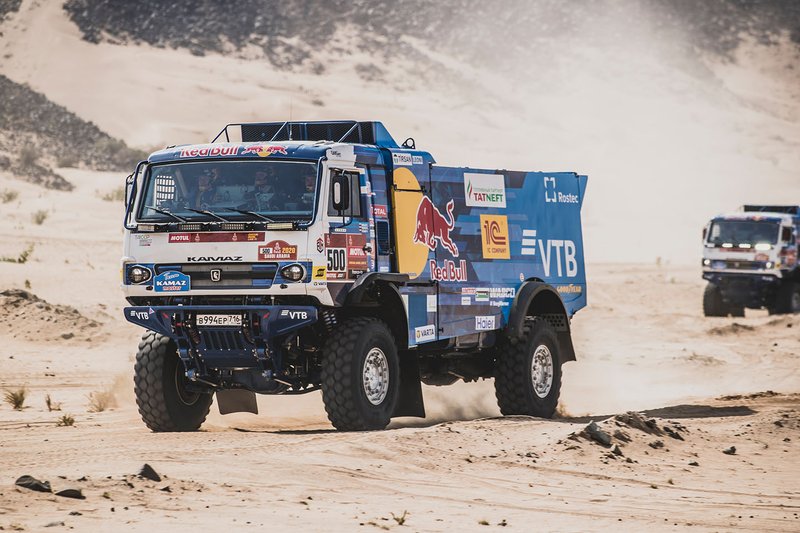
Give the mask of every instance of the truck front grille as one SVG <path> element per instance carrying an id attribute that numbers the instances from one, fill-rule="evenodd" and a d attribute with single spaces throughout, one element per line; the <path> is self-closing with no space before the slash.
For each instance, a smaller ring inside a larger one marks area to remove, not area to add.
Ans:
<path id="1" fill-rule="evenodd" d="M 726 268 L 730 269 L 743 270 L 759 270 L 765 268 L 765 264 L 761 261 L 750 261 L 728 260 L 726 263 Z"/>
<path id="2" fill-rule="evenodd" d="M 215 263 L 187 263 L 189 264 L 163 265 L 156 265 L 156 273 L 174 270 L 179 271 L 191 277 L 191 288 L 203 290 L 226 289 L 261 289 L 271 287 L 277 271 L 278 263 L 238 263 L 234 264 L 228 263 L 221 264 Z"/>

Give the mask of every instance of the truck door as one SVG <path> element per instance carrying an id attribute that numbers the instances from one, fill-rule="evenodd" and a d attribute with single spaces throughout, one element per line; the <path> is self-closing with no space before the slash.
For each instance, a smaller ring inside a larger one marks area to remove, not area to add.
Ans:
<path id="1" fill-rule="evenodd" d="M 342 212 L 338 212 L 333 205 L 333 195 L 329 193 L 328 206 L 328 230 L 324 237 L 324 248 L 326 252 L 326 277 L 328 282 L 351 282 L 364 273 L 374 269 L 374 246 L 371 239 L 368 213 L 372 209 L 368 193 L 369 187 L 364 169 L 340 169 L 332 168 L 330 173 L 331 179 L 337 174 L 346 176 L 349 184 L 350 199 L 348 208 Z"/>
<path id="2" fill-rule="evenodd" d="M 391 212 L 395 250 L 396 272 L 408 274 L 411 280 L 409 284 L 400 289 L 405 305 L 409 328 L 409 346 L 418 345 L 438 339 L 438 313 L 436 287 L 431 282 L 430 270 L 427 268 L 435 257 L 434 252 L 436 244 L 434 225 L 434 213 L 429 195 L 430 186 L 429 165 L 415 165 L 413 166 L 396 166 L 392 172 L 391 199 Z"/>

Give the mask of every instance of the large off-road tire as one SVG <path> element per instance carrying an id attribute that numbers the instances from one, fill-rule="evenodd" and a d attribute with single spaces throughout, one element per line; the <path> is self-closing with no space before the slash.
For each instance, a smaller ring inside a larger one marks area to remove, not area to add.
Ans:
<path id="1" fill-rule="evenodd" d="M 560 393 L 561 383 L 561 371 L 560 348 L 556 333 L 546 320 L 540 317 L 526 317 L 522 333 L 519 337 L 502 336 L 498 343 L 495 373 L 495 388 L 498 405 L 503 415 L 527 415 L 551 419 L 555 413 Z"/>
<path id="2" fill-rule="evenodd" d="M 730 312 L 724 302 L 719 288 L 716 284 L 708 283 L 704 290 L 703 299 L 703 312 L 706 317 L 726 317 Z"/>
<path id="3" fill-rule="evenodd" d="M 400 386 L 399 360 L 394 339 L 387 325 L 378 319 L 363 317 L 348 319 L 333 331 L 324 348 L 321 375 L 323 401 L 329 419 L 337 430 L 358 431 L 382 429 L 387 426 L 398 401 Z"/>
<path id="4" fill-rule="evenodd" d="M 796 281 L 784 281 L 781 285 L 778 291 L 774 306 L 769 308 L 770 314 L 781 314 L 800 313 L 800 284 Z"/>
<path id="5" fill-rule="evenodd" d="M 213 394 L 191 392 L 186 389 L 187 380 L 185 376 L 184 367 L 179 358 L 175 344 L 167 337 L 148 331 L 142 337 L 136 357 L 134 382 L 136 400 L 141 417 L 149 429 L 156 432 L 196 431 L 202 425 L 209 411 L 213 398 Z"/>

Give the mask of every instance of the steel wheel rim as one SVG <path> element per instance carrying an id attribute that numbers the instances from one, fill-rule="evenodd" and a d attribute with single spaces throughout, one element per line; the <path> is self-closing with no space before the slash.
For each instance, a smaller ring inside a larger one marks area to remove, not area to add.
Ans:
<path id="1" fill-rule="evenodd" d="M 542 344 L 537 347 L 533 354 L 531 364 L 531 376 L 534 393 L 540 398 L 545 398 L 549 393 L 552 388 L 553 381 L 554 367 L 552 355 L 548 347 Z"/>
<path id="2" fill-rule="evenodd" d="M 387 396 L 389 387 L 389 372 L 388 361 L 384 352 L 380 348 L 374 347 L 368 353 L 364 362 L 362 374 L 362 382 L 364 391 L 367 399 L 371 404 L 376 406 L 381 404 Z"/>
<path id="3" fill-rule="evenodd" d="M 183 365 L 179 363 L 176 367 L 175 376 L 175 387 L 178 399 L 186 406 L 193 406 L 199 399 L 201 394 L 188 391 L 185 385 L 188 380 L 182 370 Z"/>

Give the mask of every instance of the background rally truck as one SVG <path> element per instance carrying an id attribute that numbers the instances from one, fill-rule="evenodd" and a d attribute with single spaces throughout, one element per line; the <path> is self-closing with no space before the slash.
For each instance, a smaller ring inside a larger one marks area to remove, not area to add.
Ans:
<path id="1" fill-rule="evenodd" d="M 381 123 L 344 121 L 240 124 L 227 125 L 211 144 L 169 147 L 140 162 L 127 182 L 123 268 L 126 319 L 147 329 L 136 356 L 135 389 L 140 415 L 153 431 L 195 430 L 204 422 L 215 392 L 220 412 L 257 411 L 255 394 L 299 394 L 321 389 L 327 416 L 338 430 L 382 429 L 395 416 L 425 416 L 420 383 L 442 385 L 493 377 L 501 413 L 552 417 L 560 392 L 562 363 L 576 359 L 570 335 L 570 318 L 587 303 L 580 212 L 587 178 L 571 172 L 548 173 L 442 167 L 428 153 L 416 149 L 412 138 L 398 146 Z"/>
<path id="2" fill-rule="evenodd" d="M 800 312 L 800 267 L 798 263 L 798 235 L 800 231 L 800 206 L 745 205 L 737 213 L 714 217 L 703 230 L 704 251 L 702 263 L 703 267 L 703 278 L 708 281 L 703 298 L 703 308 L 705 316 L 744 316 L 744 307 L 758 309 L 766 306 L 770 314 Z"/>

